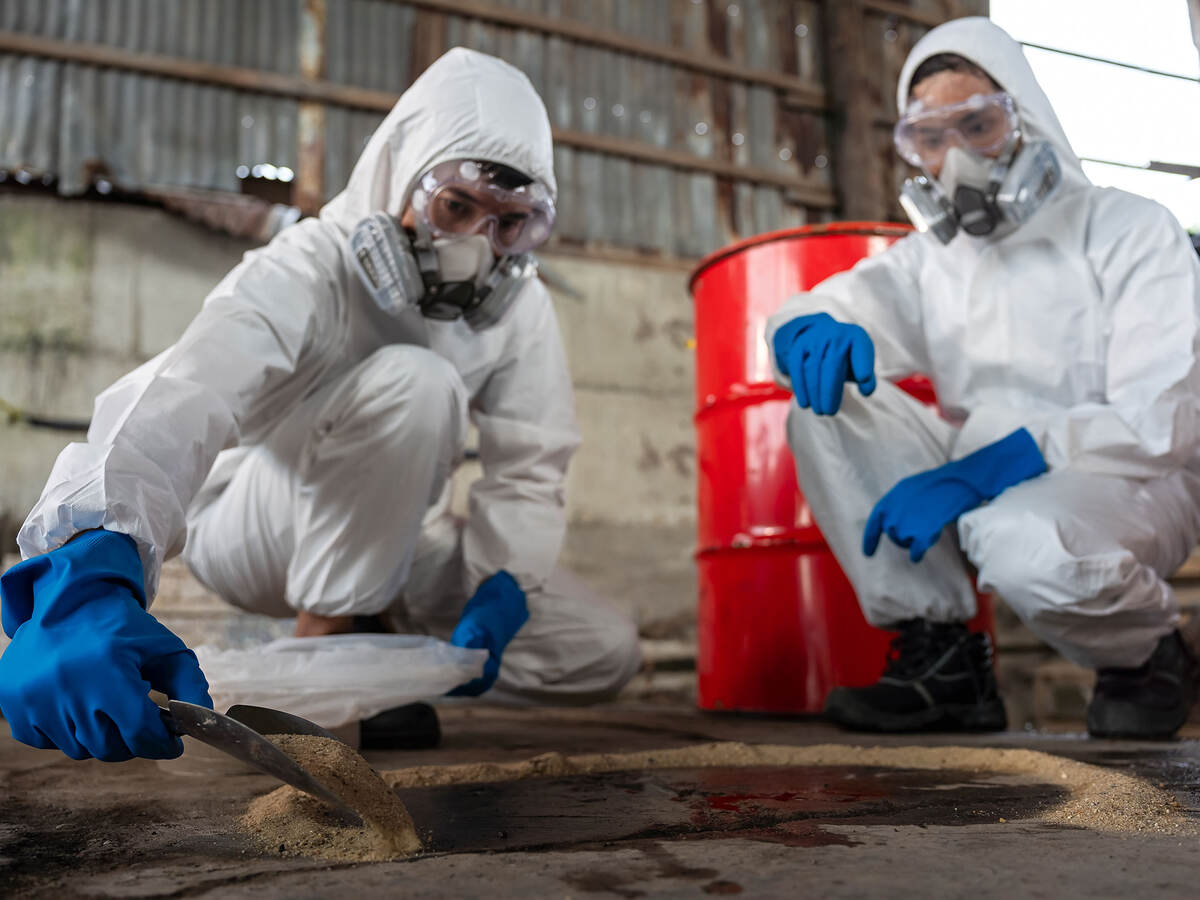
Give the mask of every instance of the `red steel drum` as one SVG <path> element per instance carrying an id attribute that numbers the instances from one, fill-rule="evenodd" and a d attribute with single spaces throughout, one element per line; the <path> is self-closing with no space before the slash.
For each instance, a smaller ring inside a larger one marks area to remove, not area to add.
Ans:
<path id="1" fill-rule="evenodd" d="M 792 293 L 810 289 L 827 277 L 887 248 L 911 230 L 896 224 L 851 222 L 802 227 L 758 236 L 717 251 L 700 262 L 689 283 L 695 307 L 698 482 L 698 704 L 703 709 L 777 713 L 818 713 L 833 686 L 866 686 L 880 677 L 892 633 L 868 626 L 849 583 L 817 527 L 796 482 L 794 462 L 786 440 L 786 419 L 792 395 L 775 384 L 763 332 L 766 320 Z M 899 385 L 925 403 L 937 402 L 927 378 L 914 377 Z M 972 628 L 991 630 L 991 606 L 984 596 Z"/>

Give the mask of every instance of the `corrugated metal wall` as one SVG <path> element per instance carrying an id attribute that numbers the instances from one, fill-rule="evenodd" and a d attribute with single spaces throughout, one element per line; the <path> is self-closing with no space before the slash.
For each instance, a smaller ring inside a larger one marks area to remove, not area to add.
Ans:
<path id="1" fill-rule="evenodd" d="M 56 175 L 63 194 L 85 191 L 97 174 L 130 191 L 149 186 L 183 186 L 238 191 L 237 164 L 247 160 L 295 166 L 297 102 L 208 85 L 65 62 L 0 54 L 0 166 Z M 0 29 L 121 48 L 132 53 L 150 53 L 291 74 L 297 71 L 299 5 L 293 0 L 0 0 Z"/>
<path id="2" fill-rule="evenodd" d="M 524 69 L 543 96 L 555 129 L 630 141 L 736 167 L 751 167 L 828 193 L 829 201 L 805 207 L 785 186 L 653 163 L 558 142 L 556 161 L 561 188 L 558 241 L 695 257 L 739 236 L 830 217 L 833 183 L 827 117 L 768 84 L 714 77 L 690 68 L 524 27 L 495 24 L 397 0 L 324 0 L 325 81 L 397 94 L 446 47 L 464 45 L 497 55 Z M 300 101 L 189 80 L 0 52 L 0 168 L 57 177 L 60 193 L 81 193 L 98 175 L 127 190 L 155 187 L 192 187 L 237 191 L 237 166 L 267 163 L 296 170 Z M 0 30 L 297 77 L 305 0 L 0 0 Z M 494 0 L 485 5 L 586 24 L 604 32 L 791 76 L 821 88 L 822 2 L 809 0 Z M 325 111 L 324 195 L 337 192 L 382 113 L 330 104 Z M 905 40 L 922 27 L 904 25 Z"/>

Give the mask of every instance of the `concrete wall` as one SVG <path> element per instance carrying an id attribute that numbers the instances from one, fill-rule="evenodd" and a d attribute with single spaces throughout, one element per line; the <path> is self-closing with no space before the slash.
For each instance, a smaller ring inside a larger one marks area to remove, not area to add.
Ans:
<path id="1" fill-rule="evenodd" d="M 554 293 L 575 384 L 584 444 L 571 468 L 568 490 L 571 525 L 564 563 L 634 612 L 647 632 L 664 636 L 686 632 L 692 623 L 695 592 L 691 555 L 694 536 L 695 490 L 692 400 L 691 304 L 686 293 L 686 267 L 632 266 L 554 255 L 546 263 L 585 295 L 580 299 Z M 152 208 L 0 194 L 0 396 L 21 407 L 57 417 L 88 418 L 93 396 L 118 376 L 168 346 L 196 312 L 205 294 L 239 259 L 248 246 Z M 16 528 L 37 497 L 59 450 L 73 435 L 22 426 L 0 425 L 0 547 L 10 548 Z M 464 466 L 463 479 L 475 473 Z"/>
<path id="2" fill-rule="evenodd" d="M 174 341 L 209 289 L 239 258 L 246 247 L 155 210 L 131 206 L 67 202 L 50 198 L 0 195 L 0 397 L 28 410 L 59 418 L 88 419 L 93 397 L 107 384 Z M 0 538 L 8 548 L 25 513 L 36 499 L 59 449 L 76 435 L 20 426 L 0 425 Z"/>
<path id="3" fill-rule="evenodd" d="M 559 256 L 546 262 L 584 294 L 582 301 L 559 296 L 557 307 L 571 366 L 584 442 L 570 471 L 568 485 L 571 525 L 564 561 L 580 575 L 631 606 L 647 634 L 672 637 L 682 627 L 690 627 L 694 617 L 695 455 L 692 423 L 693 389 L 692 318 L 684 268 L 635 267 Z"/>

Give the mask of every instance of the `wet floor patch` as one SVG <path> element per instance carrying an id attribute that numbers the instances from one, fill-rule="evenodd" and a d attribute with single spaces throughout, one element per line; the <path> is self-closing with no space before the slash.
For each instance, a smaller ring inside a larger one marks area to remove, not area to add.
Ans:
<path id="1" fill-rule="evenodd" d="M 952 825 L 989 823 L 1029 818 L 1062 799 L 1063 789 L 1027 778 L 956 771 L 858 767 L 761 767 L 688 768 L 606 773 L 396 790 L 421 829 L 427 852 L 459 852 L 537 850 L 645 839 L 699 839 L 705 837 L 736 837 L 796 846 L 853 845 L 853 841 L 821 827 L 826 824 Z"/>
<path id="2" fill-rule="evenodd" d="M 0 820 L 8 820 L 12 825 L 0 824 L 0 896 L 43 896 L 39 888 L 54 896 L 76 896 L 76 892 L 64 890 L 64 885 L 81 879 L 138 867 L 151 860 L 160 868 L 178 864 L 193 872 L 246 865 L 248 844 L 240 833 L 228 826 L 228 814 L 198 816 L 148 800 L 144 802 L 111 804 L 102 809 L 57 805 L 38 805 L 0 799 Z"/>

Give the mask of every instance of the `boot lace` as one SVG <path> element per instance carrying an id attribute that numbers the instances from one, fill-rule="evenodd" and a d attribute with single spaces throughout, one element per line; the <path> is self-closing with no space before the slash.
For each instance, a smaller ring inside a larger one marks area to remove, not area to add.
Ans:
<path id="1" fill-rule="evenodd" d="M 937 632 L 922 620 L 911 620 L 900 624 L 899 633 L 891 640 L 886 660 L 884 676 L 904 680 L 927 670 L 930 665 L 945 649 L 945 642 L 938 640 Z"/>

